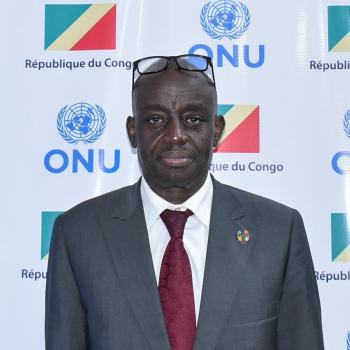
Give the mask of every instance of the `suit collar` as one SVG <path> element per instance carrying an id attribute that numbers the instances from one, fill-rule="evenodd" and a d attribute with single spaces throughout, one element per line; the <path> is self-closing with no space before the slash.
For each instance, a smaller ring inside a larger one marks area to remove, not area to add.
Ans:
<path id="1" fill-rule="evenodd" d="M 115 197 L 114 208 L 111 216 L 101 218 L 100 223 L 106 240 L 107 246 L 113 261 L 117 276 L 121 283 L 131 308 L 143 331 L 150 347 L 154 350 L 170 350 L 166 328 L 161 307 L 148 238 L 143 209 L 140 194 L 140 180 L 135 185 L 119 190 L 119 195 Z"/>
<path id="2" fill-rule="evenodd" d="M 244 278 L 246 269 L 255 244 L 255 239 L 257 232 L 257 215 L 252 208 L 246 208 L 238 199 L 231 187 L 221 184 L 214 179 L 214 192 L 211 218 L 204 279 L 196 339 L 194 350 L 210 350 L 214 349 L 221 330 L 226 326 L 227 319 L 235 301 L 236 296 Z M 249 241 L 243 245 L 237 240 L 237 232 L 240 230 L 248 230 L 250 237 Z"/>
<path id="3" fill-rule="evenodd" d="M 111 216 L 113 218 L 123 220 L 128 220 L 135 210 L 137 210 L 140 205 L 142 206 L 142 204 L 140 195 L 140 191 L 141 177 L 134 185 L 126 187 L 116 191 L 119 194 L 115 201 L 113 205 Z"/>
<path id="4" fill-rule="evenodd" d="M 241 203 L 236 195 L 231 191 L 235 188 L 221 183 L 215 179 L 213 175 L 211 176 L 213 183 L 214 192 L 212 210 L 212 215 L 217 213 L 218 215 L 221 212 L 226 215 L 233 220 L 239 219 L 244 217 L 249 214 L 249 208 L 246 208 L 244 204 Z M 220 208 L 218 212 L 216 212 L 216 208 Z"/>

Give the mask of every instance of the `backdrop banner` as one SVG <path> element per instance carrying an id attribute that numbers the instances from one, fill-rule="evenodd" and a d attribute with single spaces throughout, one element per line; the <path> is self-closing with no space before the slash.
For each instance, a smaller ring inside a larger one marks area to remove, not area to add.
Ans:
<path id="1" fill-rule="evenodd" d="M 350 1 L 336 0 L 297 0 L 278 3 L 272 0 L 202 0 L 198 1 L 142 0 L 11 1 L 3 0 L 0 15 L 0 36 L 2 45 L 0 90 L 1 102 L 1 177 L 2 189 L 0 231 L 0 310 L 1 348 L 10 350 L 27 349 L 44 350 L 44 300 L 47 262 L 52 226 L 57 215 L 84 200 L 135 182 L 140 175 L 136 152 L 130 147 L 125 128 L 126 118 L 131 114 L 132 61 L 142 57 L 156 55 L 203 54 L 212 56 L 218 93 L 218 113 L 226 118 L 227 127 L 217 151 L 213 156 L 210 171 L 220 181 L 274 199 L 299 210 L 303 216 L 313 256 L 322 305 L 326 350 L 350 350 L 350 96 Z"/>

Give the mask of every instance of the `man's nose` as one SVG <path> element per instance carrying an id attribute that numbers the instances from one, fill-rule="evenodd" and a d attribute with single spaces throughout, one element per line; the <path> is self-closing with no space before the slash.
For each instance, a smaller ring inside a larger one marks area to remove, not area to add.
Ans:
<path id="1" fill-rule="evenodd" d="M 171 121 L 168 126 L 167 135 L 169 141 L 173 143 L 183 144 L 183 143 L 187 142 L 188 138 L 184 129 L 184 126 L 182 122 L 179 118 L 171 118 Z"/>

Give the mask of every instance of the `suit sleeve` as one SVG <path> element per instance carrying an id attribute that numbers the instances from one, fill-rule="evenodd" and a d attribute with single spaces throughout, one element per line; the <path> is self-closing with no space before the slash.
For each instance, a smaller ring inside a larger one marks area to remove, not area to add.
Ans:
<path id="1" fill-rule="evenodd" d="M 46 286 L 45 336 L 45 350 L 88 350 L 86 313 L 81 302 L 79 292 L 73 272 L 64 238 L 64 232 L 62 224 L 62 215 L 55 220 L 51 243 L 48 266 Z"/>
<path id="2" fill-rule="evenodd" d="M 321 317 L 321 311 L 319 297 L 312 259 L 302 218 L 298 212 L 294 209 L 290 238 L 289 253 L 285 276 L 284 284 L 281 296 L 278 323 L 278 350 L 324 350 Z"/>

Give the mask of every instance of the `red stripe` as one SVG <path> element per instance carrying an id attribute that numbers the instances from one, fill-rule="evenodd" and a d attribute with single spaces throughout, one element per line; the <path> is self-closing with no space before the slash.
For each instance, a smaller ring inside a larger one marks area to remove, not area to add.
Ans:
<path id="1" fill-rule="evenodd" d="M 244 121 L 223 140 L 216 149 L 215 152 L 236 153 L 259 153 L 260 149 L 259 126 L 259 107 L 257 107 Z"/>
<path id="2" fill-rule="evenodd" d="M 109 50 L 116 49 L 116 4 L 85 34 L 70 50 Z"/>

